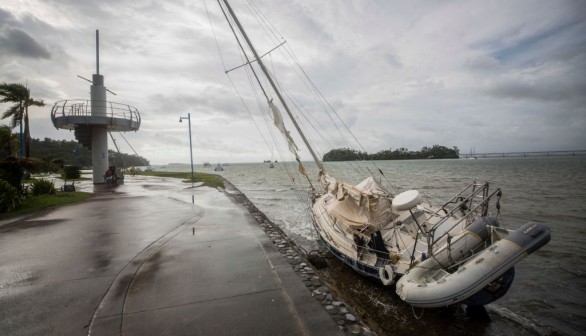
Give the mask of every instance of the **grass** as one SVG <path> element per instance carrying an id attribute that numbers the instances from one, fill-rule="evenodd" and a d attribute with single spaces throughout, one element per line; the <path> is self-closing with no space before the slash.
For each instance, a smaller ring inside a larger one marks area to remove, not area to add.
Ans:
<path id="1" fill-rule="evenodd" d="M 36 212 L 50 207 L 57 206 L 80 202 L 90 198 L 93 194 L 81 192 L 58 192 L 53 195 L 31 196 L 27 196 L 20 208 L 8 213 L 0 213 L 0 220 L 11 218 Z"/>
<path id="2" fill-rule="evenodd" d="M 220 187 L 224 187 L 224 183 L 221 177 L 217 175 L 212 174 L 200 173 L 195 173 L 195 182 L 202 182 L 206 186 L 215 188 Z M 143 171 L 138 173 L 140 175 L 177 178 L 183 179 L 183 183 L 191 183 L 191 172 L 171 172 L 149 171 Z"/>

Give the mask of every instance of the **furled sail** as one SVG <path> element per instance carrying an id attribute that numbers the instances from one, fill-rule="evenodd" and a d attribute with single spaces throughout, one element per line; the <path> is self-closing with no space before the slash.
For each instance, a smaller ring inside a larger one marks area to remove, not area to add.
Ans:
<path id="1" fill-rule="evenodd" d="M 273 120 L 274 124 L 279 130 L 287 142 L 290 151 L 295 157 L 299 165 L 299 172 L 307 177 L 306 171 L 300 160 L 299 156 L 297 152 L 298 148 L 290 134 L 290 133 L 286 128 L 283 119 L 282 115 L 277 106 L 273 104 L 272 99 L 269 103 L 270 108 L 272 112 Z"/>

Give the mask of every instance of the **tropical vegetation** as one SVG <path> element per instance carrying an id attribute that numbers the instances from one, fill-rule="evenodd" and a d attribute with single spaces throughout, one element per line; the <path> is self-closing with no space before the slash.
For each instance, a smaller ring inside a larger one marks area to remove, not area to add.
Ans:
<path id="1" fill-rule="evenodd" d="M 0 102 L 11 104 L 7 110 L 3 113 L 1 118 L 4 119 L 10 118 L 10 125 L 12 129 L 19 126 L 24 129 L 23 138 L 24 136 L 24 156 L 28 158 L 30 155 L 30 139 L 29 106 L 44 106 L 44 102 L 41 100 L 36 100 L 30 96 L 30 89 L 24 85 L 16 83 L 0 83 Z M 23 150 L 21 146 L 21 155 Z"/>
<path id="2" fill-rule="evenodd" d="M 451 149 L 444 146 L 434 145 L 431 147 L 424 146 L 420 151 L 411 151 L 405 148 L 383 150 L 373 154 L 369 154 L 365 152 L 358 151 L 346 148 L 336 149 L 330 151 L 323 156 L 323 161 L 347 161 L 370 160 L 395 160 L 418 159 L 446 159 L 459 158 L 459 149 L 455 146 Z"/>

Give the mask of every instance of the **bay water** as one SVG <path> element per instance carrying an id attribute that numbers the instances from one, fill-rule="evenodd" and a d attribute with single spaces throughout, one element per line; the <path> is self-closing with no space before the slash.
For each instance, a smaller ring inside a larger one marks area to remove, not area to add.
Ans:
<path id="1" fill-rule="evenodd" d="M 491 183 L 491 189 L 501 188 L 503 195 L 501 202 L 501 214 L 506 228 L 514 229 L 529 221 L 543 222 L 551 228 L 552 238 L 548 244 L 515 266 L 516 276 L 513 285 L 504 297 L 487 306 L 491 322 L 480 325 L 456 313 L 430 312 L 415 311 L 405 305 L 392 290 L 375 287 L 360 292 L 367 294 L 375 312 L 380 310 L 381 324 L 395 319 L 382 329 L 393 334 L 444 335 L 448 329 L 450 334 L 503 335 L 582 335 L 586 328 L 586 156 L 568 157 L 429 160 L 376 161 L 368 169 L 373 172 L 380 170 L 391 184 L 401 190 L 416 189 L 423 192 L 437 204 L 442 203 L 473 181 Z M 269 168 L 269 163 L 234 163 L 223 167 L 222 172 L 196 165 L 196 171 L 222 175 L 241 191 L 294 241 L 308 251 L 317 248 L 318 237 L 313 230 L 306 200 L 309 186 L 296 171 L 297 167 L 293 164 L 274 163 L 275 168 Z M 368 176 L 351 162 L 327 162 L 326 169 L 338 179 L 353 184 L 361 181 Z M 154 170 L 189 171 L 190 165 L 155 166 Z M 317 170 L 314 164 L 307 163 L 308 175 L 314 179 Z"/>

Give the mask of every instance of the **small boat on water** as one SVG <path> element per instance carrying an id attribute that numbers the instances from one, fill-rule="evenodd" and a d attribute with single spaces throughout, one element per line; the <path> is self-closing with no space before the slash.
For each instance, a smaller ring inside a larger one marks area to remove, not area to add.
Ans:
<path id="1" fill-rule="evenodd" d="M 223 166 L 219 163 L 214 167 L 214 171 L 222 171 L 224 170 Z"/>
<path id="2" fill-rule="evenodd" d="M 418 190 L 395 192 L 382 186 L 381 180 L 371 176 L 354 185 L 340 180 L 331 175 L 300 127 L 281 91 L 283 80 L 276 80 L 257 52 L 227 0 L 222 0 L 220 6 L 232 28 L 249 68 L 265 96 L 272 120 L 283 136 L 299 167 L 299 172 L 310 180 L 299 156 L 297 146 L 286 127 L 279 108 L 284 109 L 318 167 L 317 184 L 310 183 L 311 213 L 314 227 L 324 245 L 333 255 L 359 273 L 394 289 L 400 298 L 412 306 L 426 308 L 442 307 L 462 303 L 477 306 L 485 305 L 503 296 L 510 289 L 515 274 L 514 265 L 549 242 L 550 230 L 545 224 L 529 222 L 515 230 L 506 229 L 501 221 L 500 204 L 502 192 L 499 188 L 491 190 L 488 182 L 480 183 L 473 182 L 444 202 L 432 203 L 429 198 Z M 267 81 L 258 80 L 261 73 Z"/>

